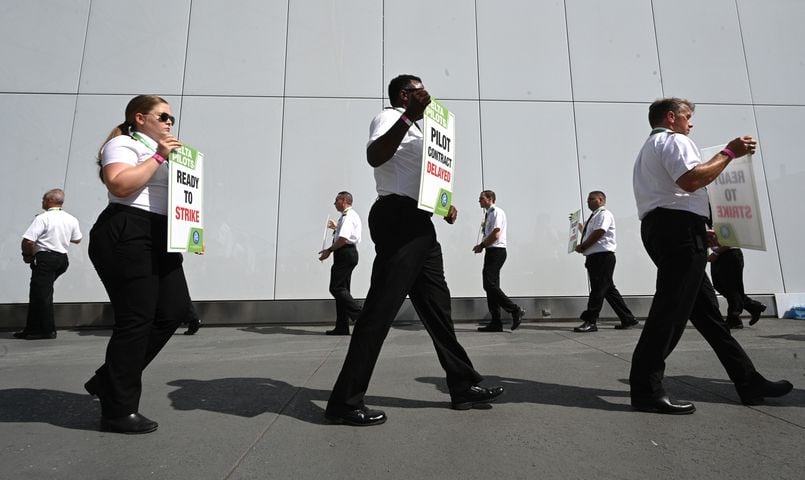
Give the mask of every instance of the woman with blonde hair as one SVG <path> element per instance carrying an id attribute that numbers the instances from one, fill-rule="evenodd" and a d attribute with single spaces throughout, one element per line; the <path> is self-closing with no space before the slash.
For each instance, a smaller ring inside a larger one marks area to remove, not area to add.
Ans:
<path id="1" fill-rule="evenodd" d="M 175 121 L 169 103 L 157 95 L 138 95 L 127 104 L 124 121 L 112 131 L 97 155 L 101 179 L 108 191 L 109 204 L 99 216 L 90 233 L 89 256 L 109 296 L 114 312 L 114 328 L 106 352 L 105 362 L 85 385 L 86 390 L 100 399 L 102 411 L 101 429 L 120 433 L 148 433 L 157 429 L 158 424 L 139 413 L 143 370 L 158 353 L 188 314 L 190 300 L 180 253 L 167 253 L 168 166 L 166 160 L 171 152 L 183 144 L 170 133 Z"/>

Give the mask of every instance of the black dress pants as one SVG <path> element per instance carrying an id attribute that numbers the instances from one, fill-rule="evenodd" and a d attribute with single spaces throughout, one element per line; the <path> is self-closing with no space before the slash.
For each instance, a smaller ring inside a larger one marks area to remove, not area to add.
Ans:
<path id="1" fill-rule="evenodd" d="M 588 322 L 596 323 L 598 319 L 605 299 L 607 301 L 623 324 L 634 322 L 634 316 L 628 307 L 614 284 L 613 277 L 616 261 L 615 252 L 601 252 L 588 255 L 585 260 L 585 265 L 590 283 L 590 291 L 587 308 L 581 315 L 581 319 Z"/>
<path id="2" fill-rule="evenodd" d="M 475 371 L 465 351 L 456 338 L 451 315 L 450 293 L 444 277 L 442 252 L 429 213 L 418 209 L 414 200 L 407 197 L 391 195 L 379 198 L 372 207 L 369 217 L 369 226 L 376 253 L 372 271 L 370 287 L 361 314 L 354 327 L 347 355 L 328 402 L 327 411 L 336 414 L 363 407 L 365 394 L 384 340 L 406 296 L 409 295 L 419 317 L 432 339 L 439 361 L 447 376 L 447 384 L 451 393 L 457 393 L 483 380 L 481 375 Z"/>
<path id="3" fill-rule="evenodd" d="M 107 348 L 105 362 L 96 372 L 103 417 L 118 418 L 138 411 L 142 387 L 142 372 L 162 348 L 189 313 L 190 299 L 182 265 L 182 256 L 178 253 L 166 253 L 167 217 L 126 206 L 111 203 L 100 215 L 90 233 L 89 256 L 109 296 L 114 312 L 114 328 Z"/>
<path id="4" fill-rule="evenodd" d="M 506 260 L 507 256 L 507 252 L 505 248 L 498 248 L 492 247 L 485 249 L 484 263 L 482 273 L 483 290 L 486 292 L 488 307 L 491 317 L 491 323 L 496 324 L 501 324 L 501 308 L 508 313 L 513 313 L 518 308 L 500 288 L 500 271 Z"/>
<path id="5" fill-rule="evenodd" d="M 690 212 L 658 208 L 648 214 L 641 223 L 641 237 L 647 252 L 657 268 L 656 292 L 640 337 L 633 354 L 630 377 L 631 397 L 644 399 L 662 397 L 665 393 L 662 383 L 665 367 L 665 360 L 677 344 L 689 319 L 713 349 L 735 385 L 746 385 L 755 369 L 750 359 L 723 323 L 713 287 L 705 273 L 707 258 L 707 244 L 705 219 Z"/>
<path id="6" fill-rule="evenodd" d="M 29 305 L 24 332 L 34 334 L 49 334 L 55 331 L 54 309 L 53 304 L 54 284 L 57 278 L 67 270 L 69 263 L 67 255 L 59 252 L 40 251 L 36 253 L 30 265 L 31 273 L 29 292 Z"/>
<path id="7" fill-rule="evenodd" d="M 761 307 L 761 303 L 748 297 L 745 293 L 743 281 L 744 259 L 742 251 L 737 248 L 730 248 L 718 255 L 715 261 L 711 263 L 711 273 L 714 288 L 728 301 L 727 317 L 738 320 L 744 309 L 752 311 Z"/>
<path id="8" fill-rule="evenodd" d="M 331 268 L 331 274 L 329 288 L 330 294 L 334 297 L 336 304 L 336 330 L 349 330 L 349 319 L 357 320 L 361 311 L 360 305 L 355 301 L 350 292 L 351 284 L 351 275 L 358 263 L 359 259 L 358 251 L 355 245 L 347 244 L 333 252 L 333 264 Z"/>

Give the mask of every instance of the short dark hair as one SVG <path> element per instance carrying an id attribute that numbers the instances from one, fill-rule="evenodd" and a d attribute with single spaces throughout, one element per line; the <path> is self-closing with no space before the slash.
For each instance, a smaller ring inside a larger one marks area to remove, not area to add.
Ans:
<path id="1" fill-rule="evenodd" d="M 410 85 L 412 81 L 421 82 L 420 78 L 416 76 L 408 74 L 401 74 L 391 80 L 388 86 L 388 94 L 391 105 L 397 107 L 396 103 L 399 98 L 399 93 Z"/>
<path id="2" fill-rule="evenodd" d="M 592 191 L 587 195 L 589 196 L 596 195 L 594 196 L 599 196 L 605 200 L 606 200 L 606 195 L 604 192 L 597 190 L 596 191 Z"/>
<path id="3" fill-rule="evenodd" d="M 490 190 L 485 190 L 480 193 L 486 198 L 491 199 L 493 203 L 496 202 L 496 195 L 494 191 Z"/>
<path id="4" fill-rule="evenodd" d="M 342 191 L 337 194 L 337 197 L 339 197 L 343 199 L 347 204 L 352 205 L 353 201 L 353 197 L 351 193 L 346 191 Z"/>
<path id="5" fill-rule="evenodd" d="M 653 128 L 661 125 L 667 114 L 669 112 L 679 113 L 683 107 L 688 107 L 691 112 L 695 111 L 695 104 L 686 99 L 683 99 L 675 97 L 668 97 L 654 101 L 649 108 L 649 112 L 648 117 L 650 125 Z"/>

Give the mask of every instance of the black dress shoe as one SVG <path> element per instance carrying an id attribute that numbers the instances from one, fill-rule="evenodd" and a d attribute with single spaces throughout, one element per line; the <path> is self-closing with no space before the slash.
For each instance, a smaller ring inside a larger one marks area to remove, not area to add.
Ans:
<path id="1" fill-rule="evenodd" d="M 499 386 L 488 388 L 475 385 L 470 387 L 466 390 L 455 395 L 451 395 L 451 405 L 454 410 L 466 410 L 471 408 L 476 405 L 483 404 L 487 404 L 499 396 L 504 392 L 504 388 Z"/>
<path id="2" fill-rule="evenodd" d="M 741 402 L 745 405 L 761 405 L 766 397 L 780 397 L 792 392 L 793 386 L 789 381 L 784 380 L 773 382 L 766 379 L 760 374 L 755 372 L 746 386 L 736 386 Z"/>
<path id="3" fill-rule="evenodd" d="M 635 327 L 639 325 L 639 321 L 636 319 L 632 319 L 631 322 L 621 322 L 621 324 L 615 325 L 614 328 L 620 330 L 631 329 L 629 328 Z"/>
<path id="4" fill-rule="evenodd" d="M 579 326 L 573 329 L 574 332 L 582 333 L 597 332 L 598 330 L 597 326 L 595 322 L 591 322 L 585 321 Z"/>
<path id="5" fill-rule="evenodd" d="M 739 317 L 727 317 L 726 321 L 725 322 L 726 326 L 730 329 L 741 329 L 743 328 L 743 324 Z"/>
<path id="6" fill-rule="evenodd" d="M 101 429 L 104 431 L 109 431 L 117 433 L 132 434 L 141 434 L 153 432 L 158 429 L 158 423 L 148 419 L 138 413 L 133 413 L 126 416 L 113 419 L 101 418 Z"/>
<path id="7" fill-rule="evenodd" d="M 350 334 L 349 329 L 340 329 L 336 328 L 336 329 L 326 331 L 325 333 L 326 335 L 337 336 L 349 336 Z"/>
<path id="8" fill-rule="evenodd" d="M 525 314 L 525 310 L 518 306 L 516 310 L 512 314 L 512 322 L 511 331 L 516 330 L 520 325 L 523 318 Z"/>
<path id="9" fill-rule="evenodd" d="M 489 323 L 489 324 L 483 327 L 479 327 L 478 326 L 477 331 L 482 332 L 502 332 L 503 330 L 502 325 L 499 323 Z"/>
<path id="10" fill-rule="evenodd" d="M 28 332 L 24 330 L 17 332 L 13 333 L 13 337 L 19 339 L 26 339 L 26 338 L 29 334 L 29 332 Z"/>
<path id="11" fill-rule="evenodd" d="M 54 330 L 53 332 L 43 333 L 29 333 L 23 338 L 26 340 L 34 340 L 53 339 L 57 339 L 57 334 Z"/>
<path id="12" fill-rule="evenodd" d="M 675 415 L 692 414 L 695 410 L 695 405 L 689 402 L 673 401 L 666 396 L 658 398 L 650 398 L 646 399 L 632 398 L 631 403 L 632 407 L 636 410 L 644 412 Z"/>
<path id="13" fill-rule="evenodd" d="M 90 395 L 95 396 L 99 396 L 101 389 L 100 381 L 97 376 L 94 376 L 83 385 L 85 389 Z"/>
<path id="14" fill-rule="evenodd" d="M 199 330 L 201 323 L 200 319 L 194 319 L 196 320 L 191 320 L 188 324 L 188 328 L 184 333 L 184 335 L 193 335 Z"/>
<path id="15" fill-rule="evenodd" d="M 338 424 L 345 424 L 355 426 L 369 426 L 383 424 L 387 419 L 385 412 L 378 410 L 372 410 L 364 407 L 360 409 L 356 409 L 342 413 L 334 413 L 329 411 L 325 411 L 325 417 L 332 422 Z"/>
<path id="16" fill-rule="evenodd" d="M 751 317 L 749 323 L 750 327 L 759 321 L 761 315 L 767 308 L 765 304 L 759 304 L 758 306 L 751 309 L 747 309 L 750 313 Z"/>

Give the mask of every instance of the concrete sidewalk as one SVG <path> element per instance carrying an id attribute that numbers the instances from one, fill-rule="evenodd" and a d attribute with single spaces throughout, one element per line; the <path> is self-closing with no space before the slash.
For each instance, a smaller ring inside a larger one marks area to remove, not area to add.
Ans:
<path id="1" fill-rule="evenodd" d="M 11 339 L 11 332 L 0 333 L 0 479 L 431 479 L 653 479 L 744 478 L 801 479 L 805 473 L 805 321 L 764 319 L 755 326 L 734 332 L 761 372 L 771 379 L 788 378 L 796 387 L 791 394 L 758 407 L 742 407 L 717 358 L 691 326 L 668 361 L 666 385 L 673 397 L 696 402 L 696 414 L 678 417 L 639 413 L 630 410 L 627 381 L 631 353 L 641 330 L 615 331 L 606 322 L 596 334 L 574 334 L 574 323 L 525 323 L 518 331 L 490 334 L 475 333 L 475 324 L 457 324 L 458 336 L 488 385 L 503 384 L 508 391 L 488 410 L 451 411 L 443 376 L 427 333 L 417 324 L 394 326 L 386 342 L 368 392 L 367 405 L 387 411 L 389 419 L 385 425 L 363 428 L 329 425 L 322 412 L 348 346 L 348 337 L 324 337 L 325 327 L 203 327 L 195 337 L 176 335 L 145 373 L 141 412 L 161 424 L 156 433 L 134 436 L 98 432 L 99 406 L 81 387 L 102 361 L 109 331 L 60 331 L 57 340 L 25 341 Z"/>

